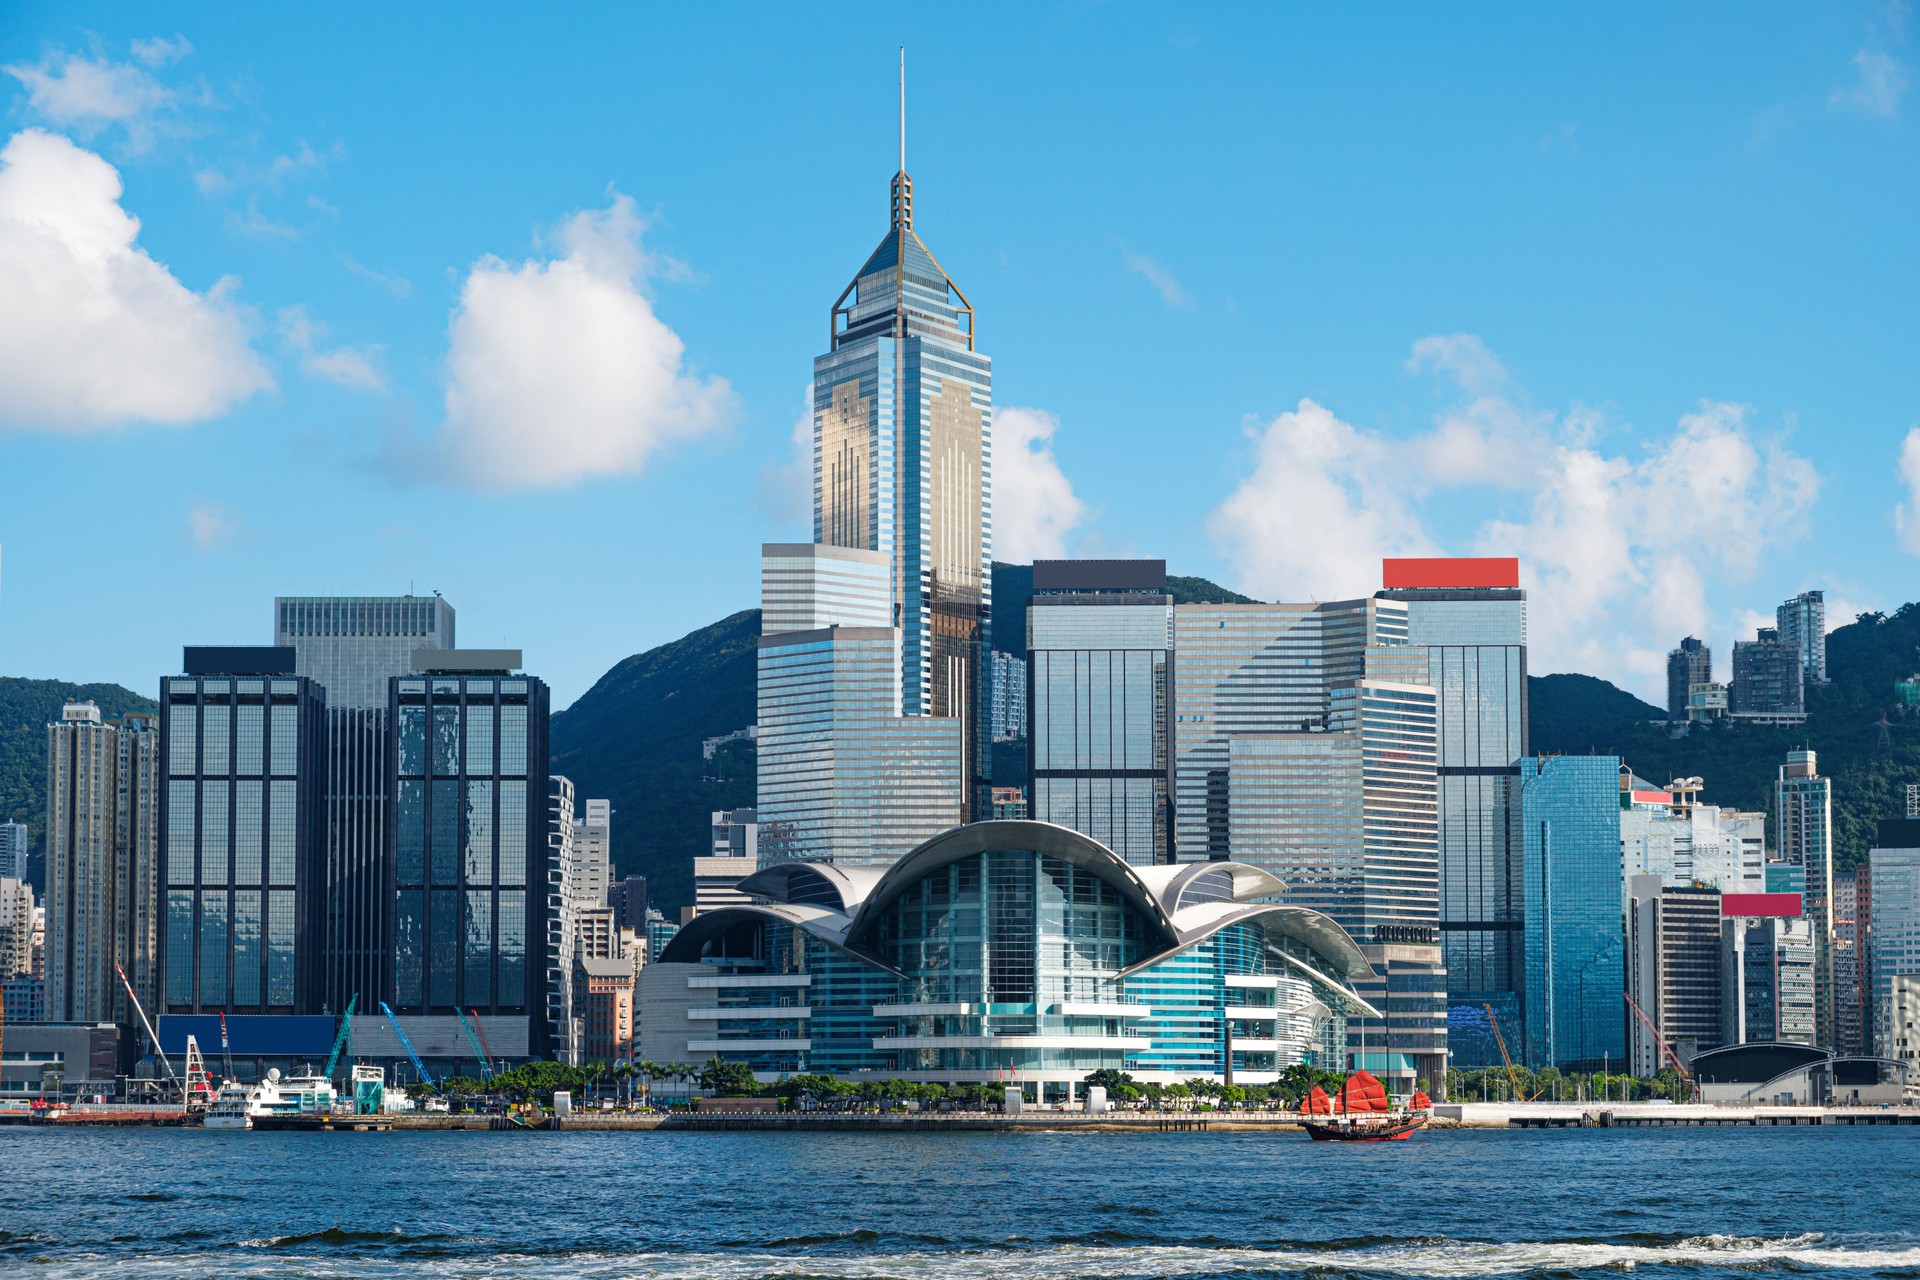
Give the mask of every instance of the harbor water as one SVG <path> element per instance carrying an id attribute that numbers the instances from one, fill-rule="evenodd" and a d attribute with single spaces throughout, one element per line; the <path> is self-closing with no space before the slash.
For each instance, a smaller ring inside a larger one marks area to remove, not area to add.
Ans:
<path id="1" fill-rule="evenodd" d="M 1871 1275 L 1920 1277 L 1920 1132 L 1903 1129 L 1588 1130 L 1425 1133 L 1406 1143 L 1332 1146 L 1282 1134 L 333 1133 L 0 1130 L 0 1271 L 56 1280 L 138 1277 L 758 1278 L 1193 1278 L 1271 1277 Z"/>

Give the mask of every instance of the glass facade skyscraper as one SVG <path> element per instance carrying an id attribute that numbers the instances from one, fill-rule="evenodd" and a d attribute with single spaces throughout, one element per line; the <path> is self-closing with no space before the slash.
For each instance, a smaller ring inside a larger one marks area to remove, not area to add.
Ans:
<path id="1" fill-rule="evenodd" d="M 914 231 L 912 181 L 903 170 L 892 179 L 892 227 L 832 307 L 830 351 L 814 360 L 814 542 L 879 552 L 890 558 L 890 625 L 899 628 L 900 710 L 904 715 L 952 718 L 962 726 L 969 807 L 982 814 L 989 808 L 987 685 L 984 669 L 991 600 L 991 362 L 974 347 L 973 309 Z"/>
<path id="2" fill-rule="evenodd" d="M 1606 756 L 1524 758 L 1519 762 L 1524 842 L 1524 909 L 1525 993 L 1523 1026 L 1502 1028 L 1511 1043 L 1517 1035 L 1527 1066 L 1596 1070 L 1604 1062 L 1625 1060 L 1624 961 L 1621 904 L 1621 820 L 1618 758 Z"/>
<path id="3" fill-rule="evenodd" d="M 888 557 L 882 553 L 818 544 L 770 544 L 763 548 L 763 627 L 789 628 L 762 633 L 757 673 L 759 862 L 801 860 L 850 865 L 884 865 L 939 832 L 966 820 L 963 721 L 948 717 L 903 715 L 900 710 L 900 629 L 884 625 L 891 612 Z"/>
<path id="4" fill-rule="evenodd" d="M 1070 827 L 1096 839 L 1136 866 L 1171 861 L 1172 597 L 1164 593 L 1164 562 L 1040 562 L 1035 565 L 1035 591 L 1028 608 L 1030 814 L 1036 819 Z"/>
<path id="5" fill-rule="evenodd" d="M 160 796 L 160 893 L 165 896 L 160 941 L 160 1013 L 320 1013 L 321 904 L 325 728 L 323 691 L 314 681 L 292 674 L 292 653 L 285 648 L 188 649 L 185 674 L 162 681 L 160 752 L 167 780 Z"/>
<path id="6" fill-rule="evenodd" d="M 549 899 L 559 890 L 550 883 L 548 690 L 536 677 L 497 672 L 434 672 L 390 681 L 391 751 L 397 773 L 389 818 L 395 841 L 391 873 L 393 1006 L 400 1014 L 451 1015 L 458 1010 L 477 1011 L 482 1017 L 519 1021 L 529 1029 L 524 1052 L 539 1055 L 565 1047 L 550 1045 L 546 992 Z M 495 1048 L 509 1056 L 520 1056 L 517 1046 Z"/>
<path id="7" fill-rule="evenodd" d="M 455 616 L 453 606 L 439 597 L 275 597 L 274 645 L 294 648 L 294 673 L 312 679 L 326 690 L 328 707 L 386 709 L 389 677 L 413 671 L 412 654 L 416 649 L 455 647 Z"/>
<path id="8" fill-rule="evenodd" d="M 1395 601 L 1358 600 L 1307 604 L 1181 605 L 1174 610 L 1174 815 L 1176 856 L 1184 862 L 1236 856 L 1230 848 L 1228 778 L 1231 739 L 1239 734 L 1308 731 L 1328 725 L 1330 691 L 1368 675 L 1367 648 L 1405 643 L 1407 611 Z"/>
<path id="9" fill-rule="evenodd" d="M 1836 1013 L 1833 964 L 1834 942 L 1831 780 L 1819 775 L 1815 751 L 1791 751 L 1780 768 L 1775 790 L 1776 851 L 1783 860 L 1801 865 L 1805 878 L 1804 911 L 1813 933 L 1815 953 L 1815 1044 L 1826 1048 L 1835 1045 Z"/>
<path id="10" fill-rule="evenodd" d="M 1439 908 L 1450 1004 L 1463 1023 L 1483 1022 L 1489 1003 L 1506 1025 L 1519 1025 L 1524 978 L 1523 894 L 1518 761 L 1528 754 L 1525 594 L 1518 586 L 1518 563 L 1510 559 L 1386 560 L 1381 597 L 1405 604 L 1408 642 L 1427 650 L 1431 682 L 1439 694 Z M 1456 1065 L 1472 1067 L 1498 1064 L 1491 1037 L 1456 1036 Z"/>

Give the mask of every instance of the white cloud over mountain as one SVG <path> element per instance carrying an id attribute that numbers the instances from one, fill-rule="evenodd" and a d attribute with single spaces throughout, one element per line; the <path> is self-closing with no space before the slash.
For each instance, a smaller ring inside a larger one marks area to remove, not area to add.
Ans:
<path id="1" fill-rule="evenodd" d="M 1352 425 L 1312 399 L 1252 429 L 1253 469 L 1210 516 L 1210 530 L 1237 572 L 1237 587 L 1268 599 L 1351 598 L 1377 589 L 1382 556 L 1432 554 L 1517 555 L 1529 594 L 1531 665 L 1536 672 L 1576 670 L 1604 676 L 1649 697 L 1658 691 L 1666 652 L 1684 632 L 1703 633 L 1716 616 L 1708 584 L 1750 580 L 1766 552 L 1800 537 L 1821 482 L 1811 462 L 1756 431 L 1745 406 L 1706 401 L 1632 456 L 1596 445 L 1597 415 L 1578 409 L 1555 415 L 1525 406 L 1490 353 L 1469 334 L 1416 342 L 1410 366 L 1448 373 L 1462 396 L 1426 429 L 1406 438 Z M 1464 490 L 1478 490 L 1491 512 L 1466 538 L 1441 539 L 1436 530 Z"/>
<path id="2" fill-rule="evenodd" d="M 661 447 L 721 429 L 735 415 L 735 395 L 725 378 L 697 376 L 685 367 L 683 340 L 657 315 L 645 289 L 650 279 L 683 271 L 679 265 L 644 248 L 645 223 L 629 197 L 616 195 L 607 209 L 580 211 L 562 223 L 554 237 L 559 256 L 513 264 L 489 255 L 475 264 L 466 277 L 451 319 L 444 420 L 423 462 L 441 479 L 483 491 L 566 486 L 591 476 L 638 473 Z"/>
<path id="3" fill-rule="evenodd" d="M 213 417 L 274 383 L 250 345 L 248 318 L 234 300 L 237 283 L 224 278 L 203 294 L 187 288 L 137 243 L 141 223 L 119 203 L 124 189 L 114 166 L 63 137 L 32 128 L 14 135 L 0 153 L 0 327 L 0 426 L 78 433 L 129 422 L 184 423 Z"/>

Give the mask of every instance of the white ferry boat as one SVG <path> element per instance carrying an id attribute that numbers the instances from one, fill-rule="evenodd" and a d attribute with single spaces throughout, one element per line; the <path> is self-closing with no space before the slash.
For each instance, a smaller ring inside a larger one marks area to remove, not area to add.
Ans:
<path id="1" fill-rule="evenodd" d="M 251 1129 L 252 1121 L 249 1111 L 253 1090 L 237 1081 L 229 1080 L 224 1082 L 216 1094 L 203 1119 L 204 1127 L 210 1129 Z"/>

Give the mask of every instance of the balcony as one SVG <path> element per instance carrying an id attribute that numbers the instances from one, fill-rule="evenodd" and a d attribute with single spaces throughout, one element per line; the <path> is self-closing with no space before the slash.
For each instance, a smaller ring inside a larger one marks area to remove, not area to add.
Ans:
<path id="1" fill-rule="evenodd" d="M 810 1019 L 813 1011 L 809 1006 L 779 1006 L 757 1007 L 731 1006 L 689 1007 L 686 1015 L 688 1020 L 717 1022 L 724 1021 L 781 1021 Z"/>
<path id="2" fill-rule="evenodd" d="M 790 1052 L 806 1052 L 811 1050 L 811 1038 L 801 1037 L 785 1038 L 757 1038 L 688 1040 L 686 1051 L 690 1054 L 710 1054 L 767 1051 Z"/>

